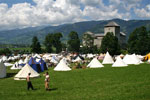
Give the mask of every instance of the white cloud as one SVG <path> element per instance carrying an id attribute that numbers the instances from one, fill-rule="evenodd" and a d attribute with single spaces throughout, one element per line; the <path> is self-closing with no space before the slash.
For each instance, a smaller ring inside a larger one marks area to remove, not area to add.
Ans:
<path id="1" fill-rule="evenodd" d="M 34 0 L 34 2 L 38 5 L 34 6 L 28 3 L 25 3 L 15 4 L 10 8 L 8 8 L 7 4 L 1 4 L 0 7 L 0 25 L 2 29 L 5 28 L 20 28 L 33 26 L 37 26 L 47 24 L 54 25 L 66 23 L 72 22 L 80 20 L 82 20 L 82 16 L 80 6 L 74 5 L 73 5 L 66 0 L 59 0 L 55 1 L 51 0 Z"/>
<path id="2" fill-rule="evenodd" d="M 112 3 L 116 5 L 119 5 L 121 1 L 119 0 L 109 0 L 111 4 Z"/>
<path id="3" fill-rule="evenodd" d="M 143 18 L 150 18 L 150 10 L 148 8 L 148 11 L 145 7 L 145 9 L 143 8 L 141 9 L 135 9 L 134 11 L 137 16 Z"/>
<path id="4" fill-rule="evenodd" d="M 150 11 L 150 4 L 145 7 Z"/>
<path id="5" fill-rule="evenodd" d="M 104 0 L 32 0 L 35 2 L 35 6 L 28 3 L 22 3 L 14 4 L 12 7 L 8 8 L 8 5 L 3 3 L 0 4 L 0 30 L 2 29 L 21 28 L 34 26 L 38 26 L 47 24 L 52 25 L 56 25 L 60 24 L 76 22 L 86 20 L 104 20 L 108 19 L 117 18 L 130 19 L 131 15 L 129 11 L 133 8 L 136 13 L 138 16 L 147 17 L 150 15 L 146 13 L 150 11 L 150 5 L 148 5 L 144 8 L 140 9 L 135 9 L 141 5 L 139 3 L 143 0 L 109 0 L 108 6 L 104 4 Z M 141 13 L 145 13 L 142 16 Z"/>

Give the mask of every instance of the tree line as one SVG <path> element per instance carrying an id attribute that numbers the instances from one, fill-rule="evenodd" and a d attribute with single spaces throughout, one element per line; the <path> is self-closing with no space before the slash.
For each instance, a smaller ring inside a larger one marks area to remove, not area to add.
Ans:
<path id="1" fill-rule="evenodd" d="M 50 33 L 45 36 L 45 39 L 43 44 L 45 48 L 41 48 L 41 45 L 36 36 L 33 37 L 31 47 L 31 52 L 36 53 L 41 53 L 45 52 L 50 53 L 54 52 L 57 53 L 61 52 L 63 50 L 70 52 L 85 53 L 106 53 L 107 51 L 112 55 L 114 55 L 122 53 L 131 53 L 142 54 L 142 55 L 146 54 L 150 52 L 150 41 L 149 43 L 150 37 L 150 31 L 147 31 L 146 27 L 142 26 L 143 27 L 136 28 L 130 35 L 126 45 L 127 45 L 126 48 L 121 48 L 120 44 L 117 37 L 113 35 L 113 33 L 112 32 L 108 32 L 104 37 L 102 40 L 101 45 L 101 46 L 99 49 L 98 47 L 94 45 L 94 37 L 89 34 L 83 34 L 82 39 L 80 39 L 77 32 L 73 31 L 71 31 L 68 35 L 68 40 L 64 44 L 61 40 L 62 36 L 63 37 L 62 33 Z"/>

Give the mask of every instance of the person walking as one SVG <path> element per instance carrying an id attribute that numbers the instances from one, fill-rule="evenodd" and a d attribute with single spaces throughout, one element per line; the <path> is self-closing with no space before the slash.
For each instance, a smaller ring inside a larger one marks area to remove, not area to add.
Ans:
<path id="1" fill-rule="evenodd" d="M 50 78 L 48 73 L 47 71 L 45 75 L 44 73 L 45 79 L 45 87 L 46 91 L 49 91 L 50 90 L 49 85 Z"/>
<path id="2" fill-rule="evenodd" d="M 28 75 L 26 79 L 27 81 L 27 89 L 28 91 L 31 87 L 32 90 L 34 90 L 33 86 L 31 82 L 30 77 L 31 73 L 28 73 Z"/>

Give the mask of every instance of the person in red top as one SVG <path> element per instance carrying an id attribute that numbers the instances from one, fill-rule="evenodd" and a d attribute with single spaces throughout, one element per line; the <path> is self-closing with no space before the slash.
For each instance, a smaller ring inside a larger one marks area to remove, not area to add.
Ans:
<path id="1" fill-rule="evenodd" d="M 32 90 L 34 90 L 33 86 L 31 82 L 30 77 L 31 73 L 28 73 L 28 75 L 26 79 L 27 81 L 27 89 L 28 91 L 31 87 Z"/>

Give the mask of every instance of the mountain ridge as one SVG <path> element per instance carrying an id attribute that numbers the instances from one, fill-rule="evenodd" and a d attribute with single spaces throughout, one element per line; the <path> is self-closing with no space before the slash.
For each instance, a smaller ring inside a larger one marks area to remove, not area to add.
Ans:
<path id="1" fill-rule="evenodd" d="M 71 24 L 66 24 L 55 26 L 45 26 L 31 27 L 22 29 L 18 29 L 10 30 L 0 31 L 0 43 L 3 44 L 31 44 L 32 38 L 33 36 L 37 36 L 42 44 L 45 37 L 48 33 L 52 33 L 61 32 L 63 35 L 63 39 L 61 40 L 66 41 L 68 39 L 67 37 L 70 32 L 72 31 L 76 31 L 79 35 L 80 39 L 82 35 L 82 34 L 87 31 L 90 31 L 96 34 L 99 33 L 104 33 L 104 25 L 111 21 L 115 21 L 116 23 L 120 25 L 120 30 L 125 33 L 126 33 L 128 39 L 129 34 L 136 28 L 143 26 L 147 27 L 148 30 L 150 30 L 150 20 L 128 20 L 128 21 L 120 19 L 113 19 L 111 20 L 90 21 L 87 21 L 79 22 Z"/>

